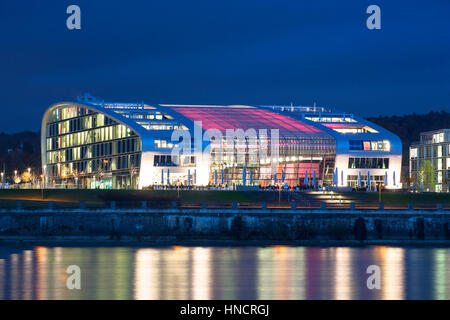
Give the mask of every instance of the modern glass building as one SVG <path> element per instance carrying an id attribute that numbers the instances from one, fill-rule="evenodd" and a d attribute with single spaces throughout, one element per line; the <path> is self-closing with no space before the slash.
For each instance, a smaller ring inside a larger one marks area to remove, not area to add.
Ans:
<path id="1" fill-rule="evenodd" d="M 441 192 L 449 192 L 450 168 L 450 129 L 435 130 L 437 131 L 424 132 L 420 134 L 420 141 L 412 144 L 410 147 L 410 177 L 418 190 L 422 190 L 422 181 L 424 181 L 424 191 Z M 433 177 L 425 177 L 428 175 L 433 175 Z"/>
<path id="2" fill-rule="evenodd" d="M 286 184 L 292 187 L 306 185 L 346 187 L 364 186 L 382 183 L 388 188 L 399 188 L 401 164 L 401 143 L 398 137 L 380 127 L 354 115 L 323 107 L 283 106 L 268 106 L 170 105 L 166 104 L 150 105 L 142 103 L 107 103 L 86 95 L 74 102 L 60 102 L 49 107 L 43 117 L 41 130 L 43 169 L 46 186 L 53 187 L 132 189 L 160 185 L 189 185 L 266 186 Z"/>

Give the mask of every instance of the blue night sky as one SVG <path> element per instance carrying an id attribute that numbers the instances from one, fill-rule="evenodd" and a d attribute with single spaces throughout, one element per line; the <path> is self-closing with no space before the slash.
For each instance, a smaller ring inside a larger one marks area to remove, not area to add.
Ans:
<path id="1" fill-rule="evenodd" d="M 213 0 L 173 1 L 27 0 L 0 0 L 0 107 L 2 112 L 0 131 L 11 132 L 26 130 L 39 130 L 41 117 L 46 108 L 54 102 L 73 99 L 85 92 L 108 101 L 144 101 L 148 103 L 225 104 L 293 104 L 310 105 L 314 102 L 364 116 L 423 113 L 433 110 L 450 110 L 450 0 L 411 1 L 319 1 Z M 81 6 L 81 30 L 67 30 L 66 25 L 66 7 L 72 4 Z M 381 7 L 381 30 L 367 30 L 366 25 L 366 9 L 371 3 Z"/>

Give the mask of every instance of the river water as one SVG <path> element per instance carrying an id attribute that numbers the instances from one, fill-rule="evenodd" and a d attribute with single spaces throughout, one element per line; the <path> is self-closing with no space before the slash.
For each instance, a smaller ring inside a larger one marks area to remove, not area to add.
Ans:
<path id="1" fill-rule="evenodd" d="M 428 248 L 372 246 L 362 247 L 300 247 L 280 246 L 258 247 L 78 247 L 48 247 L 44 246 L 26 247 L 0 246 L 0 299 L 450 299 L 450 248 Z M 367 289 L 367 268 L 372 264 L 380 267 L 380 289 Z M 79 267 L 81 289 L 68 289 L 66 284 L 68 277 L 67 268 L 73 264 Z"/>

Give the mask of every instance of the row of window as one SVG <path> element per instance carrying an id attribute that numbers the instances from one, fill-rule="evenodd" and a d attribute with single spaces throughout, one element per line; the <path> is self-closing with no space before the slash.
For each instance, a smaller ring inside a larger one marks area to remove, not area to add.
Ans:
<path id="1" fill-rule="evenodd" d="M 48 165 L 48 174 L 53 177 L 57 176 L 65 178 L 68 177 L 83 177 L 84 174 L 89 174 L 97 172 L 104 172 L 120 170 L 138 169 L 140 165 L 140 154 L 130 154 L 121 156 L 81 161 L 77 161 L 66 164 L 59 165 L 59 164 Z M 137 170 L 134 174 L 138 174 Z"/>
<path id="2" fill-rule="evenodd" d="M 371 175 L 370 177 L 371 181 L 379 182 L 383 183 L 385 178 L 385 176 L 383 175 Z M 358 181 L 358 175 L 348 175 L 347 178 L 348 181 Z M 368 176 L 366 175 L 361 175 L 361 181 L 363 181 L 367 182 Z"/>
<path id="3" fill-rule="evenodd" d="M 389 158 L 364 158 L 366 157 L 356 158 L 350 157 L 348 163 L 348 168 L 353 169 L 388 169 L 389 167 Z"/>
<path id="4" fill-rule="evenodd" d="M 340 122 L 357 122 L 357 121 L 353 119 L 351 115 L 349 116 L 318 116 L 320 117 L 314 116 L 305 116 L 305 120 L 306 119 L 316 122 L 333 122 L 331 123 Z"/>
<path id="5" fill-rule="evenodd" d="M 316 140 L 306 139 L 280 138 L 278 145 L 274 145 L 275 148 L 278 147 L 279 156 L 311 156 L 315 155 L 320 156 L 331 155 L 335 155 L 335 142 L 332 140 L 324 140 L 320 139 Z M 267 154 L 270 154 L 272 148 L 270 139 L 260 141 L 259 138 L 256 142 L 254 139 L 238 140 L 233 143 L 219 142 L 211 142 L 211 149 L 213 153 L 232 154 L 243 152 L 256 154 L 262 147 L 267 148 Z"/>
<path id="6" fill-rule="evenodd" d="M 111 125 L 116 124 L 116 121 L 102 114 L 96 114 L 82 117 L 61 122 L 55 123 L 49 123 L 47 126 L 47 136 L 50 137 L 76 132 L 99 127 L 107 126 Z"/>
<path id="7" fill-rule="evenodd" d="M 389 141 L 385 140 L 381 141 L 355 140 L 349 140 L 349 150 L 354 150 L 375 151 L 390 151 L 390 145 Z"/>
<path id="8" fill-rule="evenodd" d="M 93 113 L 93 112 L 85 108 L 71 106 L 67 106 L 67 107 L 60 108 L 53 110 L 51 117 L 51 122 L 55 122 L 68 119 L 71 118 L 82 116 Z"/>
<path id="9" fill-rule="evenodd" d="M 181 160 L 179 156 L 171 155 L 155 155 L 154 158 L 154 166 L 186 166 L 195 165 L 195 156 L 181 156 Z"/>
<path id="10" fill-rule="evenodd" d="M 147 130 L 188 130 L 186 129 L 188 128 L 181 124 L 171 123 L 147 122 L 137 121 L 137 123 Z"/>
<path id="11" fill-rule="evenodd" d="M 361 127 L 338 127 L 328 126 L 332 129 L 337 132 L 345 134 L 348 133 L 378 133 L 378 131 L 367 126 Z"/>
<path id="12" fill-rule="evenodd" d="M 79 132 L 51 138 L 47 138 L 47 151 L 54 150 L 76 146 L 81 145 L 89 144 L 111 140 L 119 139 L 127 137 L 135 136 L 134 132 L 125 126 L 117 124 L 112 126 L 95 129 L 88 131 Z"/>
<path id="13" fill-rule="evenodd" d="M 125 139 L 113 142 L 102 143 L 72 148 L 56 151 L 51 151 L 47 152 L 47 163 L 54 163 L 72 161 L 99 157 L 118 154 L 135 152 L 140 151 L 140 144 L 138 138 L 133 138 L 131 139 Z"/>
<path id="14" fill-rule="evenodd" d="M 434 158 L 448 156 L 450 155 L 450 144 L 441 144 L 437 145 L 433 145 L 421 146 L 413 148 L 410 148 L 410 158 Z"/>
<path id="15" fill-rule="evenodd" d="M 174 144 L 166 140 L 160 139 L 156 139 L 158 140 L 154 140 L 155 146 L 155 148 L 173 148 L 174 146 Z"/>
<path id="16" fill-rule="evenodd" d="M 437 158 L 428 160 L 422 159 L 412 159 L 410 162 L 410 167 L 412 171 L 416 171 L 417 170 L 422 166 L 424 165 L 425 161 L 430 161 L 430 162 L 432 166 L 433 170 L 450 170 L 450 157 L 446 157 L 448 158 Z"/>
<path id="17" fill-rule="evenodd" d="M 421 134 L 420 139 L 421 143 L 431 144 L 432 143 L 440 143 L 448 141 L 450 141 L 450 134 L 448 133 L 447 132 L 447 137 L 445 136 L 445 132 L 438 132 L 440 133 L 428 134 L 424 134 L 426 133 Z"/>
<path id="18" fill-rule="evenodd" d="M 136 111 L 115 111 L 115 112 L 120 114 L 125 117 L 131 119 L 137 119 L 152 120 L 156 119 L 157 120 L 168 119 L 172 121 L 173 117 L 167 114 L 159 112 L 141 111 L 142 112 Z"/>

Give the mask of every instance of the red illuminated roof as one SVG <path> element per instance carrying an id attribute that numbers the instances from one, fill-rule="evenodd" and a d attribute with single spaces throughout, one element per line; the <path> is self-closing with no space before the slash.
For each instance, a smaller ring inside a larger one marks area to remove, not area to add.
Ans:
<path id="1" fill-rule="evenodd" d="M 311 135 L 326 134 L 320 130 L 310 125 L 295 119 L 269 110 L 252 107 L 239 108 L 222 106 L 224 107 L 205 108 L 182 106 L 178 107 L 172 106 L 171 109 L 192 121 L 202 121 L 202 126 L 203 130 L 216 129 L 223 131 L 227 129 L 253 129 L 257 130 L 262 129 L 279 129 L 280 135 Z"/>

